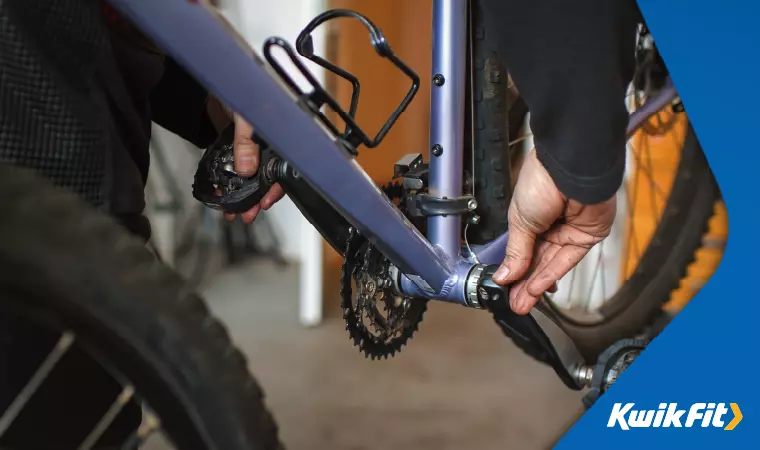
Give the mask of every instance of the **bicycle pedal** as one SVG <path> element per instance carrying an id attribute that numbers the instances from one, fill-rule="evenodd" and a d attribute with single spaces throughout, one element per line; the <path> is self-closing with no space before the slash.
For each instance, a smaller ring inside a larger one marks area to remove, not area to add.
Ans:
<path id="1" fill-rule="evenodd" d="M 586 409 L 590 408 L 609 388 L 632 363 L 647 346 L 647 341 L 639 339 L 624 339 L 615 343 L 604 351 L 599 357 L 595 366 L 586 368 L 585 373 L 585 383 L 590 387 L 589 391 L 583 398 L 583 403 Z"/>
<path id="2" fill-rule="evenodd" d="M 254 135 L 253 140 L 260 146 L 261 156 L 259 166 L 256 172 L 251 176 L 242 176 L 235 171 L 233 150 L 234 136 L 234 124 L 227 127 L 221 134 L 217 141 L 205 151 L 198 164 L 192 188 L 193 197 L 200 201 L 210 208 L 230 213 L 240 213 L 250 210 L 254 205 L 258 204 L 266 193 L 276 181 L 272 175 L 272 166 L 277 160 L 276 156 L 266 143 Z"/>

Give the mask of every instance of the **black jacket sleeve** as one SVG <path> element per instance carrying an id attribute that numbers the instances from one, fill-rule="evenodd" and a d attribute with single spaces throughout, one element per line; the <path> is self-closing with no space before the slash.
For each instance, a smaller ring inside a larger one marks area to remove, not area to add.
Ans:
<path id="1" fill-rule="evenodd" d="M 496 31 L 500 51 L 504 54 L 515 84 L 531 112 L 530 123 L 538 157 L 552 177 L 560 191 L 570 198 L 586 204 L 599 203 L 612 197 L 621 185 L 625 168 L 627 111 L 624 102 L 627 86 L 633 74 L 636 31 L 638 12 L 635 2 L 628 0 L 482 0 L 488 28 Z"/>
<path id="2" fill-rule="evenodd" d="M 214 142 L 218 134 L 207 114 L 208 91 L 199 83 L 175 61 L 169 57 L 166 57 L 163 76 L 151 94 L 150 100 L 152 120 L 159 125 L 176 134 L 200 148 L 208 147 Z"/>

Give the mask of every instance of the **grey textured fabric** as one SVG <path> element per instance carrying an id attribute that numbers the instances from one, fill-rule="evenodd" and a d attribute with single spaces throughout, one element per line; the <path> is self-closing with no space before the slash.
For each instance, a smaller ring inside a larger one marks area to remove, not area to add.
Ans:
<path id="1" fill-rule="evenodd" d="M 72 190 L 95 206 L 101 206 L 106 202 L 107 156 L 103 150 L 106 146 L 106 132 L 101 119 L 92 107 L 98 53 L 102 50 L 106 31 L 98 17 L 98 2 L 75 0 L 2 0 L 0 4 L 0 161 L 19 165 L 35 169 L 58 185 Z M 78 33 L 65 33 L 72 27 L 78 27 Z"/>

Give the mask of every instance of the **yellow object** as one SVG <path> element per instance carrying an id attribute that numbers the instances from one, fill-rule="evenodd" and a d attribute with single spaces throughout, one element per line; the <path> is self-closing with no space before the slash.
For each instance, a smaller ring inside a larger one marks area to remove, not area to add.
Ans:
<path id="1" fill-rule="evenodd" d="M 734 429 L 743 419 L 743 415 L 737 403 L 730 403 L 730 407 L 734 414 L 734 419 L 723 429 L 729 431 Z"/>
<path id="2" fill-rule="evenodd" d="M 686 115 L 663 111 L 649 121 L 650 132 L 644 129 L 638 131 L 631 141 L 632 150 L 634 155 L 627 182 L 629 207 L 627 230 L 626 249 L 624 253 L 623 275 L 626 280 L 631 274 L 649 243 L 659 221 L 671 189 L 680 159 L 681 150 L 687 129 L 688 121 Z M 687 304 L 714 272 L 721 259 L 728 232 L 726 211 L 723 203 L 718 203 L 716 207 L 715 215 L 710 219 L 708 231 L 703 240 L 704 245 L 697 251 L 694 262 L 688 267 L 686 277 L 682 280 L 680 286 L 671 294 L 671 298 L 664 308 L 670 311 L 677 311 Z M 653 127 L 659 129 L 660 133 L 651 133 Z"/>

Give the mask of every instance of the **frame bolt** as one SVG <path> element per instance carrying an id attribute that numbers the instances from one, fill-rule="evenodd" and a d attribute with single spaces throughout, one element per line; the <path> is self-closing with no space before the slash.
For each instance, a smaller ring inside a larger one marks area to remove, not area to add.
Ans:
<path id="1" fill-rule="evenodd" d="M 434 144 L 432 148 L 432 154 L 437 157 L 438 156 L 440 156 L 443 152 L 443 148 L 441 145 L 437 144 Z"/>
<path id="2" fill-rule="evenodd" d="M 435 85 L 440 87 L 441 86 L 445 83 L 445 79 L 443 75 L 441 74 L 436 74 L 435 76 L 434 74 L 433 80 L 432 80 L 434 84 Z"/>
<path id="3" fill-rule="evenodd" d="M 471 199 L 470 201 L 469 199 L 467 206 L 470 211 L 477 209 L 478 205 L 477 201 L 475 199 Z M 478 220 L 479 222 L 479 217 Z"/>

